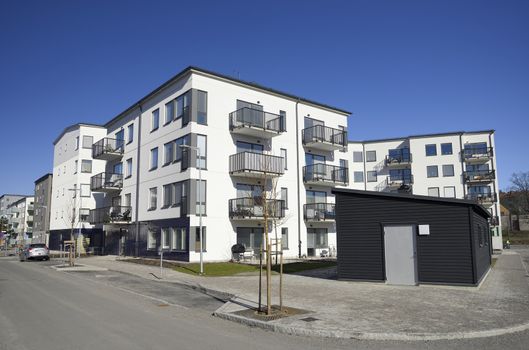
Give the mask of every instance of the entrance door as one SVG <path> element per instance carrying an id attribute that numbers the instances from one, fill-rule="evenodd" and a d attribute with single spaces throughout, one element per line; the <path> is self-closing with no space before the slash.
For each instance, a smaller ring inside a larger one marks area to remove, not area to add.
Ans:
<path id="1" fill-rule="evenodd" d="M 388 284 L 405 285 L 417 285 L 417 275 L 416 252 L 415 243 L 416 229 L 415 225 L 401 225 L 399 226 L 384 226 L 384 233 L 385 260 L 386 278 Z"/>

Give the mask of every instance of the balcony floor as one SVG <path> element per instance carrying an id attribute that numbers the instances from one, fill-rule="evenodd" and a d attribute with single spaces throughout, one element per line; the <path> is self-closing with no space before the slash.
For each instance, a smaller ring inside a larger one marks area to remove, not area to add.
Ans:
<path id="1" fill-rule="evenodd" d="M 271 130 L 268 130 L 261 128 L 250 126 L 241 126 L 237 127 L 234 127 L 231 131 L 231 133 L 239 135 L 243 135 L 253 137 L 265 139 L 269 139 L 275 136 L 277 136 L 281 134 L 280 132 L 276 132 Z"/>

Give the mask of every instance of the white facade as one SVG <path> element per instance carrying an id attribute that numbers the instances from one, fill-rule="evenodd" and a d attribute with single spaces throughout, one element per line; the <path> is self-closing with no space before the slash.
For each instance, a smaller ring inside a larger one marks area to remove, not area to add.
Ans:
<path id="1" fill-rule="evenodd" d="M 499 211 L 499 192 L 495 153 L 494 130 L 446 133 L 441 134 L 412 136 L 400 139 L 375 140 L 349 143 L 349 150 L 351 162 L 351 188 L 378 191 L 402 192 L 415 194 L 476 200 L 489 210 L 493 218 L 491 225 L 493 232 L 492 240 L 494 249 L 502 249 L 501 227 Z M 355 176 L 355 172 L 364 174 L 361 182 L 359 175 Z"/>
<path id="2" fill-rule="evenodd" d="M 8 214 L 10 217 L 11 228 L 16 235 L 17 242 L 22 242 L 27 239 L 31 239 L 33 231 L 34 200 L 34 197 L 28 196 L 29 197 L 24 197 L 11 204 L 8 208 Z"/>

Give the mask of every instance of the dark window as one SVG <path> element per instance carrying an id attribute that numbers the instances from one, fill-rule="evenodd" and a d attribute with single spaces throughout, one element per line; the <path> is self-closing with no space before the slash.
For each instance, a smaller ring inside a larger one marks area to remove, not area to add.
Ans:
<path id="1" fill-rule="evenodd" d="M 354 174 L 354 182 L 357 183 L 363 183 L 364 181 L 364 173 L 361 171 L 355 171 Z"/>
<path id="2" fill-rule="evenodd" d="M 151 131 L 154 131 L 158 129 L 159 127 L 159 109 L 157 109 L 152 112 L 152 113 Z"/>
<path id="3" fill-rule="evenodd" d="M 367 171 L 367 182 L 376 182 L 377 180 L 377 172 L 375 171 Z"/>
<path id="4" fill-rule="evenodd" d="M 449 155 L 453 154 L 452 145 L 452 143 L 442 143 L 441 146 L 441 154 L 444 155 Z"/>
<path id="5" fill-rule="evenodd" d="M 367 151 L 366 154 L 366 162 L 375 162 L 376 160 L 376 151 Z"/>
<path id="6" fill-rule="evenodd" d="M 207 123 L 207 92 L 203 91 L 197 90 L 197 123 L 200 124 L 206 125 Z"/>
<path id="7" fill-rule="evenodd" d="M 363 152 L 359 151 L 354 151 L 353 154 L 353 162 L 363 162 Z"/>
<path id="8" fill-rule="evenodd" d="M 451 164 L 447 165 L 443 165 L 442 167 L 443 171 L 443 177 L 453 177 L 454 175 L 454 166 Z"/>
<path id="9" fill-rule="evenodd" d="M 437 154 L 436 144 L 427 144 L 429 145 L 425 145 L 426 156 L 436 156 Z"/>
<path id="10" fill-rule="evenodd" d="M 438 177 L 438 166 L 436 165 L 432 165 L 434 166 L 427 166 L 427 177 L 429 178 L 434 177 Z"/>

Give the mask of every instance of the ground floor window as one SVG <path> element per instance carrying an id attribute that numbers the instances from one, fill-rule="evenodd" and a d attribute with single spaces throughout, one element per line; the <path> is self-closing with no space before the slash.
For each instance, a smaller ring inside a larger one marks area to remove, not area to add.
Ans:
<path id="1" fill-rule="evenodd" d="M 187 232 L 186 228 L 182 228 L 174 227 L 171 230 L 172 234 L 171 245 L 171 249 L 174 250 L 186 250 L 187 246 Z"/>
<path id="2" fill-rule="evenodd" d="M 201 248 L 200 239 L 200 227 L 192 227 L 191 229 L 192 231 L 190 232 L 194 232 L 194 238 L 195 245 L 194 243 L 195 250 L 196 252 L 200 252 Z M 205 252 L 207 251 L 207 247 L 206 242 L 207 244 L 206 233 L 206 227 L 202 227 L 202 231 L 203 243 L 203 251 Z"/>
<path id="3" fill-rule="evenodd" d="M 264 231 L 263 228 L 239 227 L 237 230 L 237 243 L 243 245 L 246 249 L 246 251 L 251 251 L 253 250 L 256 254 L 260 251 L 263 240 L 263 235 Z"/>
<path id="4" fill-rule="evenodd" d="M 281 238 L 282 250 L 287 250 L 289 249 L 288 244 L 288 229 L 287 227 L 283 227 L 281 230 Z"/>
<path id="5" fill-rule="evenodd" d="M 156 234 L 155 230 L 148 230 L 147 241 L 147 249 L 156 249 Z"/>
<path id="6" fill-rule="evenodd" d="M 313 248 L 311 249 L 318 248 L 327 248 L 328 246 L 328 233 L 326 228 L 308 228 L 307 233 L 307 248 Z"/>
<path id="7" fill-rule="evenodd" d="M 170 228 L 162 228 L 161 232 L 162 234 L 162 248 L 165 249 L 165 250 L 170 248 Z"/>

